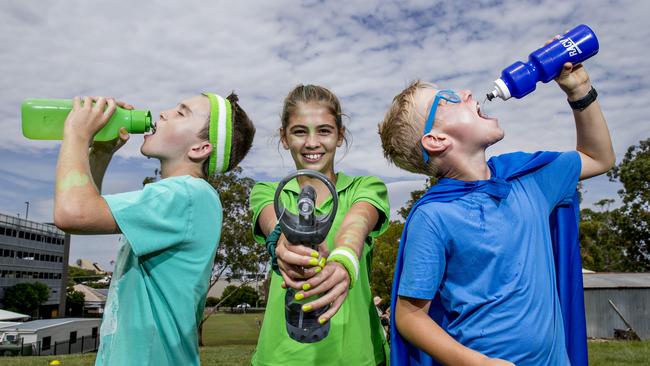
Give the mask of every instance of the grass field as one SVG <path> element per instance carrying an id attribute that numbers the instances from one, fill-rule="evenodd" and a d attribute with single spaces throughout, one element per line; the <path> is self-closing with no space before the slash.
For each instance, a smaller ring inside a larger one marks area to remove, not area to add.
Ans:
<path id="1" fill-rule="evenodd" d="M 646 366 L 650 365 L 650 339 L 642 342 L 634 341 L 593 341 L 589 342 L 589 355 L 590 365 L 595 366 Z"/>
<path id="2" fill-rule="evenodd" d="M 214 314 L 205 325 L 204 333 L 205 347 L 201 348 L 201 357 L 202 365 L 209 366 L 215 365 L 224 366 L 249 365 L 255 346 L 259 332 L 258 322 L 262 319 L 262 314 Z M 645 366 L 650 365 L 650 341 L 638 342 L 604 341 L 590 341 L 589 346 L 589 352 L 590 366 Z M 88 354 L 84 355 L 71 355 L 31 357 L 0 357 L 0 366 L 47 366 L 51 360 L 59 360 L 62 366 L 90 366 L 94 364 L 95 354 Z"/>
<path id="3" fill-rule="evenodd" d="M 251 314 L 239 314 L 217 313 L 209 318 L 204 327 L 203 335 L 206 347 L 214 346 L 237 345 L 256 345 L 259 332 L 259 327 L 263 318 L 263 313 Z"/>

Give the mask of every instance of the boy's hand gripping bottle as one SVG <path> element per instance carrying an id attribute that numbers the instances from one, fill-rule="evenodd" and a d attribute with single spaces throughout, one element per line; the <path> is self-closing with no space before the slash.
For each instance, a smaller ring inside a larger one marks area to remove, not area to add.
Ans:
<path id="1" fill-rule="evenodd" d="M 324 175 L 318 171 L 303 169 L 287 176 L 279 183 L 275 193 L 274 202 L 274 207 L 282 232 L 289 243 L 306 245 L 317 251 L 319 244 L 325 240 L 334 220 L 338 206 L 338 198 L 334 184 Z M 313 301 L 317 297 L 312 297 L 300 300 L 295 299 L 296 290 L 287 288 L 285 298 L 285 319 L 287 331 L 291 338 L 302 343 L 311 343 L 319 341 L 326 337 L 329 332 L 329 322 L 320 325 L 319 317 L 328 310 L 329 306 L 305 313 L 302 309 L 303 304 Z M 285 185 L 294 178 L 300 176 L 309 176 L 317 178 L 326 185 L 333 199 L 332 209 L 326 216 L 315 217 L 316 203 L 316 191 L 311 185 L 305 185 L 301 190 L 297 201 L 298 216 L 288 212 L 282 205 L 280 201 L 280 195 Z"/>
<path id="2" fill-rule="evenodd" d="M 535 90 L 538 80 L 546 83 L 560 75 L 564 63 L 569 62 L 577 64 L 589 58 L 597 53 L 600 48 L 595 34 L 588 26 L 581 24 L 572 29 L 543 47 L 531 53 L 527 63 L 517 61 L 503 70 L 499 79 L 494 81 L 494 90 L 486 95 L 490 101 L 496 97 L 506 100 L 512 97 L 519 99 Z"/>

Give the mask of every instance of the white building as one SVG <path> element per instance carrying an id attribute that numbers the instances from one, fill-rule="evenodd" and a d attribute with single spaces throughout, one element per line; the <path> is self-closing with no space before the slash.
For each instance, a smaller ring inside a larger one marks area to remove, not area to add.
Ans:
<path id="1" fill-rule="evenodd" d="M 102 316 L 104 310 L 107 298 L 108 289 L 95 289 L 85 285 L 81 284 L 74 285 L 74 290 L 78 291 L 83 293 L 85 298 L 84 303 L 84 313 Z"/>
<path id="2" fill-rule="evenodd" d="M 8 326 L 0 328 L 0 352 L 3 352 L 3 347 L 8 350 L 17 346 L 23 349 L 22 354 L 25 355 L 25 349 L 30 350 L 31 355 L 47 355 L 79 353 L 95 351 L 99 344 L 99 329 L 101 318 L 60 318 L 54 319 L 37 320 Z"/>
<path id="3" fill-rule="evenodd" d="M 49 287 L 49 299 L 40 307 L 38 316 L 46 318 L 59 316 L 65 313 L 66 286 L 67 280 L 67 267 L 70 236 L 51 224 L 40 223 L 7 215 L 0 214 L 0 299 L 2 299 L 6 288 L 22 283 L 41 282 Z"/>

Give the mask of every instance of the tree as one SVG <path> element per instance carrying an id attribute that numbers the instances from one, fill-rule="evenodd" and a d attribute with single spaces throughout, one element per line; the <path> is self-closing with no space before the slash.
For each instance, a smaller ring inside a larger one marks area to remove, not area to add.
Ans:
<path id="1" fill-rule="evenodd" d="M 5 289 L 4 297 L 2 302 L 6 310 L 27 314 L 31 316 L 38 316 L 38 308 L 49 299 L 49 287 L 43 283 L 37 282 L 32 283 L 20 283 Z"/>
<path id="2" fill-rule="evenodd" d="M 148 176 L 143 179 L 143 186 L 144 186 L 150 183 L 153 183 L 160 179 L 160 170 L 156 168 L 154 171 L 154 175 L 152 176 Z"/>
<path id="3" fill-rule="evenodd" d="M 67 288 L 83 282 L 90 281 L 96 281 L 104 277 L 105 275 L 98 274 L 96 271 L 83 269 L 79 267 L 73 266 L 68 266 L 68 281 Z"/>
<path id="4" fill-rule="evenodd" d="M 66 293 L 66 316 L 82 316 L 84 307 L 85 300 L 85 296 L 83 292 L 74 290 L 74 287 L 68 287 Z"/>
<path id="5" fill-rule="evenodd" d="M 392 283 L 399 242 L 404 224 L 399 221 L 391 221 L 386 232 L 376 239 L 373 250 L 373 257 L 371 269 L 371 285 L 374 295 L 381 297 L 385 303 L 390 303 Z M 405 206 L 398 210 L 398 213 L 405 221 L 412 207 L 432 185 L 438 181 L 435 177 L 429 177 L 423 188 L 412 192 L 410 200 L 406 202 Z"/>
<path id="6" fill-rule="evenodd" d="M 233 285 L 228 285 L 224 290 L 221 298 L 225 300 L 219 305 L 233 307 L 243 303 L 252 304 L 254 305 L 259 299 L 259 295 L 255 289 L 250 286 L 246 285 L 237 286 Z"/>
<path id="7" fill-rule="evenodd" d="M 621 243 L 625 248 L 629 271 L 650 271 L 650 138 L 647 139 L 640 141 L 638 145 L 634 145 L 629 147 L 622 161 L 607 174 L 612 181 L 618 180 L 623 184 L 623 188 L 618 193 L 624 204 L 619 208 L 620 214 L 617 223 L 618 229 L 621 234 Z"/>
<path id="8" fill-rule="evenodd" d="M 217 175 L 211 183 L 219 194 L 223 210 L 223 219 L 221 231 L 221 238 L 218 250 L 215 257 L 213 270 L 209 285 L 210 289 L 221 279 L 226 276 L 228 280 L 235 278 L 244 278 L 246 274 L 256 274 L 265 271 L 264 264 L 268 263 L 269 258 L 265 247 L 256 243 L 252 236 L 251 225 L 252 213 L 249 208 L 248 200 L 251 189 L 255 183 L 253 179 L 241 176 L 242 169 L 238 167 L 228 172 Z M 216 308 L 204 316 L 199 326 L 199 344 L 203 346 L 202 333 L 203 323 L 215 312 Z M 222 296 L 223 300 L 227 296 Z"/>
<path id="9" fill-rule="evenodd" d="M 391 221 L 387 230 L 381 236 L 377 237 L 374 244 L 371 271 L 371 286 L 373 290 L 373 294 L 382 298 L 386 304 L 390 302 L 393 277 L 399 242 L 404 224 L 398 221 Z"/>
<path id="10" fill-rule="evenodd" d="M 617 191 L 623 202 L 620 208 L 610 209 L 614 199 L 603 199 L 595 204 L 598 210 L 585 209 L 581 210 L 580 234 L 581 252 L 584 267 L 597 271 L 612 271 L 625 272 L 646 271 L 650 270 L 650 153 L 650 139 L 646 139 L 637 145 L 630 146 L 622 161 L 608 173 L 611 181 L 619 180 L 623 185 L 623 189 Z"/>
<path id="11" fill-rule="evenodd" d="M 624 249 L 621 245 L 620 239 L 620 235 L 617 224 L 620 219 L 620 213 L 618 210 L 610 211 L 596 211 L 589 209 L 582 209 L 579 229 L 582 264 L 584 268 L 600 272 L 618 272 L 625 271 L 627 261 Z M 606 203 L 602 201 L 595 205 L 602 208 Z"/>
<path id="12" fill-rule="evenodd" d="M 217 305 L 219 303 L 220 299 L 221 298 L 213 297 L 210 296 L 206 298 L 206 307 L 213 307 Z"/>
<path id="13" fill-rule="evenodd" d="M 405 221 L 412 207 L 424 194 L 430 187 L 437 183 L 437 177 L 429 177 L 423 188 L 418 190 L 411 192 L 411 196 L 410 200 L 406 203 L 404 207 L 400 208 L 398 211 L 399 214 Z"/>
<path id="14" fill-rule="evenodd" d="M 241 177 L 241 168 L 238 167 L 229 172 L 219 175 L 213 180 L 212 184 L 219 193 L 220 198 L 223 209 L 223 219 L 220 244 L 215 259 L 215 264 L 211 282 L 211 287 L 225 274 L 232 278 L 241 278 L 248 273 L 256 274 L 260 272 L 263 263 L 268 262 L 268 255 L 264 246 L 258 244 L 253 240 L 251 226 L 252 213 L 249 208 L 248 200 L 251 189 L 255 183 L 253 179 L 246 177 Z"/>

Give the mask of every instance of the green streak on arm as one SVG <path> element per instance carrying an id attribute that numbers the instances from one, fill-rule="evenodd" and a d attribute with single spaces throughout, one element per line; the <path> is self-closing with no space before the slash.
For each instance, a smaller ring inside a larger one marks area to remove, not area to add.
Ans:
<path id="1" fill-rule="evenodd" d="M 89 183 L 90 179 L 87 174 L 81 173 L 77 171 L 71 171 L 61 179 L 57 183 L 57 187 L 59 191 L 64 192 L 76 187 L 81 187 Z"/>

